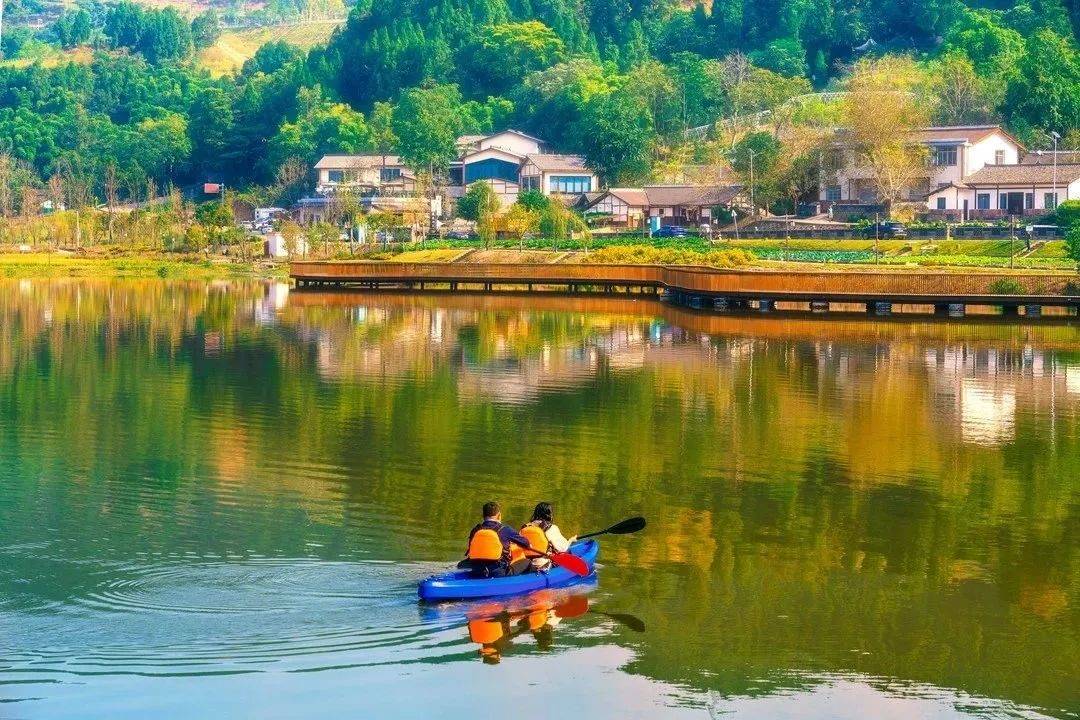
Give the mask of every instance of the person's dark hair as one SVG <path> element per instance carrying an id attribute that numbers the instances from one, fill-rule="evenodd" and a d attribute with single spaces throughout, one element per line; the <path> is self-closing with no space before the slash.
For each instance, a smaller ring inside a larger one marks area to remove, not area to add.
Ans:
<path id="1" fill-rule="evenodd" d="M 540 502 L 535 507 L 531 521 L 539 523 L 543 530 L 547 530 L 553 523 L 553 512 L 551 504 L 547 502 Z"/>
<path id="2" fill-rule="evenodd" d="M 485 519 L 494 517 L 499 514 L 501 510 L 500 505 L 496 502 L 492 501 L 484 504 L 482 510 L 483 516 Z"/>

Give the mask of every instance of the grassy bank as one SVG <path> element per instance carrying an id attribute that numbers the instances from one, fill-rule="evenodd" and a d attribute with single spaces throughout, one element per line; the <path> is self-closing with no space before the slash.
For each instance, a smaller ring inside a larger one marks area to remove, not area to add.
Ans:
<path id="1" fill-rule="evenodd" d="M 407 253 L 424 252 L 435 262 L 450 258 L 470 262 L 472 253 L 502 251 L 507 254 L 531 251 L 545 255 L 557 262 L 574 261 L 579 253 L 600 253 L 598 262 L 657 262 L 671 264 L 713 264 L 715 258 L 723 257 L 722 267 L 737 264 L 800 263 L 808 266 L 857 265 L 904 266 L 950 268 L 1004 268 L 1058 270 L 1073 270 L 1077 264 L 1068 258 L 1062 241 L 1045 242 L 1028 253 L 1022 242 L 1011 243 L 1006 240 L 956 240 L 935 242 L 918 239 L 887 240 L 859 239 L 832 240 L 797 238 L 786 240 L 728 240 L 712 243 L 700 237 L 650 239 L 639 236 L 620 235 L 558 241 L 539 238 L 494 241 L 490 250 L 481 250 L 477 240 L 454 240 L 426 241 L 422 246 L 399 248 Z M 399 251 L 379 251 L 369 256 L 373 259 L 399 259 Z"/>
<path id="2" fill-rule="evenodd" d="M 274 264 L 242 262 L 219 258 L 209 259 L 202 255 L 156 254 L 138 254 L 115 256 L 82 256 L 53 253 L 0 253 L 0 278 L 72 277 L 117 278 L 150 278 L 197 279 L 288 278 L 288 264 L 280 263 Z"/>

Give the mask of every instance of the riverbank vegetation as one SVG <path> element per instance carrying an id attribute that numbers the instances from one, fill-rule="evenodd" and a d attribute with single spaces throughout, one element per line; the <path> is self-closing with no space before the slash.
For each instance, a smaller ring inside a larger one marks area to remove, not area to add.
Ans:
<path id="1" fill-rule="evenodd" d="M 286 264 L 247 262 L 189 254 L 184 255 L 144 253 L 124 253 L 115 255 L 93 254 L 29 253 L 0 253 L 0 278 L 56 278 L 60 277 L 131 278 L 150 278 L 200 280 L 265 277 L 286 278 L 288 273 Z"/>
<path id="2" fill-rule="evenodd" d="M 754 150 L 754 185 L 763 204 L 788 204 L 805 193 L 817 167 L 821 131 L 844 123 L 870 143 L 886 122 L 1002 122 L 1031 147 L 1050 147 L 1050 131 L 1062 134 L 1061 147 L 1080 147 L 1080 57 L 1075 36 L 1080 14 L 1057 0 L 1025 0 L 996 11 L 953 0 L 857 3 L 840 11 L 825 2 L 731 0 L 706 6 L 655 0 L 624 6 L 556 0 L 541 7 L 510 0 L 460 0 L 447 4 L 370 0 L 354 5 L 345 24 L 307 50 L 285 41 L 266 42 L 234 72 L 216 76 L 198 63 L 198 54 L 222 38 L 222 23 L 211 10 L 190 19 L 171 7 L 145 9 L 129 2 L 69 9 L 41 33 L 10 27 L 3 40 L 4 55 L 14 61 L 0 65 L 0 136 L 18 140 L 0 148 L 6 158 L 0 213 L 37 212 L 44 190 L 54 185 L 68 208 L 102 203 L 110 193 L 129 203 L 159 196 L 165 187 L 192 185 L 212 175 L 234 188 L 273 184 L 286 197 L 307 180 L 295 174 L 326 152 L 394 151 L 418 172 L 438 174 L 454 154 L 456 136 L 511 126 L 538 135 L 562 151 L 583 153 L 608 184 L 672 180 L 728 172 L 745 175 Z M 331 17 L 335 9 L 303 5 L 296 18 Z M 63 51 L 46 62 L 33 59 L 43 44 Z"/>

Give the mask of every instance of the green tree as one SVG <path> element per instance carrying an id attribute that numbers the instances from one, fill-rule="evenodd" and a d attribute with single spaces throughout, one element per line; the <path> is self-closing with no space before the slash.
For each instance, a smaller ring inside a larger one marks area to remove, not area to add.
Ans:
<path id="1" fill-rule="evenodd" d="M 550 198 L 538 190 L 527 190 L 519 193 L 515 204 L 521 206 L 527 210 L 538 212 L 547 208 L 552 202 Z"/>
<path id="2" fill-rule="evenodd" d="M 372 148 L 379 154 L 384 157 L 384 165 L 386 156 L 394 152 L 399 142 L 393 127 L 393 107 L 390 103 L 375 102 L 368 121 L 368 127 Z"/>
<path id="3" fill-rule="evenodd" d="M 1015 70 L 1010 77 L 1001 109 L 1012 125 L 1025 136 L 1036 130 L 1062 132 L 1080 126 L 1080 55 L 1070 41 L 1049 30 L 1042 30 L 1027 43 L 1026 51 L 1016 64 Z"/>
<path id="4" fill-rule="evenodd" d="M 616 91 L 608 94 L 596 97 L 588 103 L 576 129 L 579 146 L 590 167 L 596 170 L 603 182 L 612 185 L 632 182 L 643 178 L 648 174 L 655 135 L 651 114 L 640 98 L 635 97 L 624 91 Z"/>
<path id="5" fill-rule="evenodd" d="M 92 37 L 93 27 L 90 15 L 85 9 L 64 12 L 53 25 L 52 32 L 61 46 L 66 49 L 71 48 L 88 43 Z"/>
<path id="6" fill-rule="evenodd" d="M 1080 271 L 1080 223 L 1075 223 L 1068 230 L 1065 237 L 1065 246 L 1068 257 L 1077 263 L 1078 271 Z"/>
<path id="7" fill-rule="evenodd" d="M 456 142 L 460 129 L 460 117 L 457 109 L 460 104 L 460 94 L 455 85 L 430 85 L 410 89 L 404 92 L 393 113 L 393 130 L 398 138 L 399 152 L 404 161 L 415 170 L 435 173 L 446 169 L 457 152 Z"/>
<path id="8" fill-rule="evenodd" d="M 514 88 L 529 73 L 549 67 L 561 61 L 565 53 L 564 43 L 551 28 L 541 22 L 530 20 L 525 22 L 503 23 L 487 26 L 479 31 L 476 41 L 465 46 L 459 56 L 459 60 L 468 76 L 470 87 L 475 88 L 480 96 L 499 95 Z"/>
<path id="9" fill-rule="evenodd" d="M 780 195 L 780 184 L 777 170 L 782 150 L 781 144 L 771 132 L 751 132 L 735 144 L 731 156 L 731 165 L 753 196 L 755 205 L 759 207 L 768 207 L 771 200 L 775 200 Z"/>
<path id="10" fill-rule="evenodd" d="M 206 228 L 209 243 L 213 245 L 224 245 L 228 230 L 234 226 L 235 219 L 231 203 L 227 198 L 221 201 L 213 201 L 201 204 L 195 209 L 195 219 Z"/>
<path id="11" fill-rule="evenodd" d="M 209 8 L 195 17 L 191 24 L 191 31 L 193 43 L 196 48 L 205 48 L 214 44 L 221 35 L 221 27 L 220 18 L 215 8 Z"/>
<path id="12" fill-rule="evenodd" d="M 234 118 L 232 102 L 225 89 L 217 85 L 208 85 L 195 98 L 190 108 L 190 116 L 188 130 L 192 148 L 192 160 L 195 166 L 202 168 L 220 167 L 222 157 L 230 147 Z"/>
<path id="13" fill-rule="evenodd" d="M 300 103 L 303 107 L 302 114 L 293 122 L 284 122 L 276 133 L 269 141 L 267 151 L 267 161 L 274 170 L 289 158 L 299 158 L 310 166 L 321 156 L 328 153 L 354 154 L 370 150 L 372 146 L 371 135 L 363 115 L 340 103 L 332 103 L 325 100 L 318 88 L 310 89 L 301 89 Z"/>
<path id="14" fill-rule="evenodd" d="M 478 181 L 469 186 L 468 190 L 457 202 L 457 214 L 464 219 L 476 222 L 487 212 L 497 212 L 500 206 L 500 202 L 490 183 L 483 181 Z"/>

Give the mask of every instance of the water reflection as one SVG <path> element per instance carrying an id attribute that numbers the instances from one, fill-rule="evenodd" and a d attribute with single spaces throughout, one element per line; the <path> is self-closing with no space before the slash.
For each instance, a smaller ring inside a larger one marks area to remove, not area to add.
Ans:
<path id="1" fill-rule="evenodd" d="M 564 621 L 582 618 L 590 609 L 589 592 L 595 588 L 597 581 L 594 577 L 571 588 L 559 590 L 541 590 L 516 598 L 421 605 L 421 616 L 429 621 L 463 623 L 470 642 L 477 647 L 477 655 L 486 664 L 499 664 L 506 656 L 522 652 L 523 646 L 519 639 L 527 637 L 531 639 L 531 647 L 537 651 L 548 652 L 555 649 L 557 629 Z M 625 616 L 632 623 L 641 623 L 635 617 Z"/>
<path id="2" fill-rule="evenodd" d="M 1080 501 L 1080 328 L 1071 324 L 741 317 L 693 313 L 650 301 L 614 298 L 289 293 L 279 284 L 79 281 L 0 283 L 0 696 L 16 701 L 17 716 L 273 715 L 342 713 L 408 717 L 385 698 L 402 692 L 451 718 L 476 713 L 465 692 L 499 672 L 495 702 L 543 697 L 552 711 L 613 718 L 628 706 L 644 716 L 704 717 L 716 697 L 718 712 L 744 717 L 837 717 L 854 707 L 885 716 L 1076 716 L 1080 655 Z M 538 499 L 554 499 L 565 528 L 591 528 L 614 516 L 648 515 L 648 532 L 602 542 L 599 585 L 588 612 L 574 618 L 499 610 L 503 663 L 484 668 L 466 618 L 417 618 L 414 582 L 459 556 L 478 501 L 502 500 L 508 521 L 521 522 Z"/>

